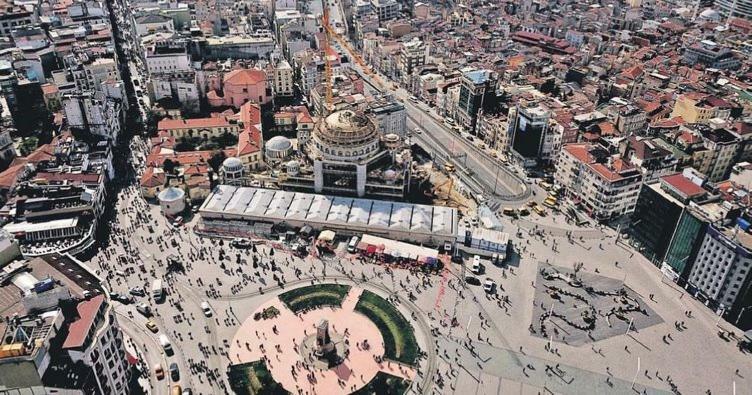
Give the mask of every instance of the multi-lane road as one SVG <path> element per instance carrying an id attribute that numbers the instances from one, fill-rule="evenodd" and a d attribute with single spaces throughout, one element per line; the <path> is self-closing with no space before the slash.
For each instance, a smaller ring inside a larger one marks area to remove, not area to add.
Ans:
<path id="1" fill-rule="evenodd" d="M 477 194 L 481 195 L 492 204 L 496 202 L 519 202 L 529 198 L 532 189 L 523 179 L 473 143 L 454 132 L 443 123 L 443 118 L 422 102 L 413 102 L 409 99 L 411 94 L 403 88 L 389 88 L 388 92 L 403 102 L 407 115 L 407 123 L 409 131 L 419 127 L 424 133 L 413 133 L 413 140 L 434 156 L 440 162 L 448 161 L 454 164 L 461 174 L 463 182 Z M 352 68 L 358 72 L 367 84 L 366 89 L 372 93 L 387 93 L 385 88 L 380 88 L 378 83 L 357 64 L 353 63 Z M 382 77 L 376 77 L 382 80 L 387 80 Z"/>

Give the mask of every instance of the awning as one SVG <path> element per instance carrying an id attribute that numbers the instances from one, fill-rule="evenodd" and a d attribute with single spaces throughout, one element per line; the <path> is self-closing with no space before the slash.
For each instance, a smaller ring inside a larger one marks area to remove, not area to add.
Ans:
<path id="1" fill-rule="evenodd" d="M 326 242 L 330 242 L 334 240 L 336 236 L 335 232 L 330 230 L 323 230 L 319 235 L 318 239 Z"/>

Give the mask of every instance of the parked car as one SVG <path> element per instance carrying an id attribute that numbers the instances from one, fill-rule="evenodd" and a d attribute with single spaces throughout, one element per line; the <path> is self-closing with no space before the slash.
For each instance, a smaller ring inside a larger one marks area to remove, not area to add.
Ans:
<path id="1" fill-rule="evenodd" d="M 492 293 L 494 289 L 495 285 L 495 284 L 492 279 L 488 278 L 486 278 L 485 282 L 483 287 L 484 287 L 485 292 L 490 293 Z"/>
<path id="2" fill-rule="evenodd" d="M 151 320 L 148 320 L 145 325 L 147 329 L 149 329 L 151 332 L 156 333 L 160 330 L 159 329 L 155 322 Z"/>
<path id="3" fill-rule="evenodd" d="M 481 285 L 481 283 L 479 279 L 475 277 L 469 276 L 468 275 L 465 279 L 465 280 L 468 284 L 477 286 Z"/>
<path id="4" fill-rule="evenodd" d="M 131 295 L 138 296 L 142 297 L 146 295 L 144 289 L 140 287 L 132 287 L 128 290 Z"/>
<path id="5" fill-rule="evenodd" d="M 210 305 L 205 301 L 204 300 L 201 304 L 201 307 L 205 316 L 207 317 L 211 317 L 212 315 L 212 310 Z"/>
<path id="6" fill-rule="evenodd" d="M 138 312 L 146 317 L 151 317 L 152 315 L 151 308 L 147 304 L 143 303 L 140 304 L 135 307 Z"/>
<path id="7" fill-rule="evenodd" d="M 155 376 L 158 380 L 162 380 L 165 376 L 164 370 L 163 369 L 160 364 L 156 364 L 153 369 Z"/>
<path id="8" fill-rule="evenodd" d="M 480 262 L 480 258 L 478 255 L 474 255 L 471 270 L 474 274 L 480 274 L 482 270 L 482 267 Z"/>
<path id="9" fill-rule="evenodd" d="M 177 363 L 173 362 L 170 365 L 169 369 L 170 371 L 170 375 L 173 381 L 178 381 L 180 377 L 179 370 Z"/>
<path id="10" fill-rule="evenodd" d="M 232 246 L 238 248 L 250 248 L 252 244 L 250 240 L 242 238 L 236 238 L 232 240 L 231 245 Z"/>

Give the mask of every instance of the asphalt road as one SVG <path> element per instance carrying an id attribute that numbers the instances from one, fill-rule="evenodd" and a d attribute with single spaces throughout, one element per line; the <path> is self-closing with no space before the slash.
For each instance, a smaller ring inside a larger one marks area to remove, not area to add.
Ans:
<path id="1" fill-rule="evenodd" d="M 481 194 L 488 200 L 502 202 L 518 202 L 527 199 L 530 195 L 530 188 L 521 177 L 515 174 L 496 159 L 444 125 L 442 119 L 426 105 L 422 103 L 414 103 L 409 100 L 410 93 L 402 88 L 388 90 L 395 96 L 402 101 L 407 113 L 409 131 L 417 127 L 425 131 L 420 134 L 413 134 L 413 140 L 429 152 L 439 157 L 439 162 L 451 161 L 462 175 L 461 179 L 477 194 Z M 357 64 L 353 63 L 352 68 L 360 73 L 367 85 L 367 89 L 372 93 L 385 91 L 378 88 L 372 78 L 365 74 Z M 386 80 L 383 76 L 379 79 Z"/>

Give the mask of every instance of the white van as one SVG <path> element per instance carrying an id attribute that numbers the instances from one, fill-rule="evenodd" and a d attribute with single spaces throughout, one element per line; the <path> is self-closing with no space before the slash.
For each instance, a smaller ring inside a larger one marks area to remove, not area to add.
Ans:
<path id="1" fill-rule="evenodd" d="M 480 274 L 481 272 L 481 267 L 480 258 L 478 255 L 474 255 L 472 265 L 471 271 L 475 274 Z"/>
<path id="2" fill-rule="evenodd" d="M 155 301 L 158 301 L 162 299 L 164 295 L 164 291 L 162 281 L 161 279 L 155 279 L 152 284 L 151 292 L 152 296 Z"/>
<path id="3" fill-rule="evenodd" d="M 356 251 L 359 240 L 358 236 L 353 236 L 350 240 L 347 249 L 348 252 L 353 253 Z"/>
<path id="4" fill-rule="evenodd" d="M 159 342 L 161 346 L 166 353 L 171 354 L 172 352 L 172 347 L 171 343 L 169 339 L 166 335 L 160 333 L 159 338 Z"/>

